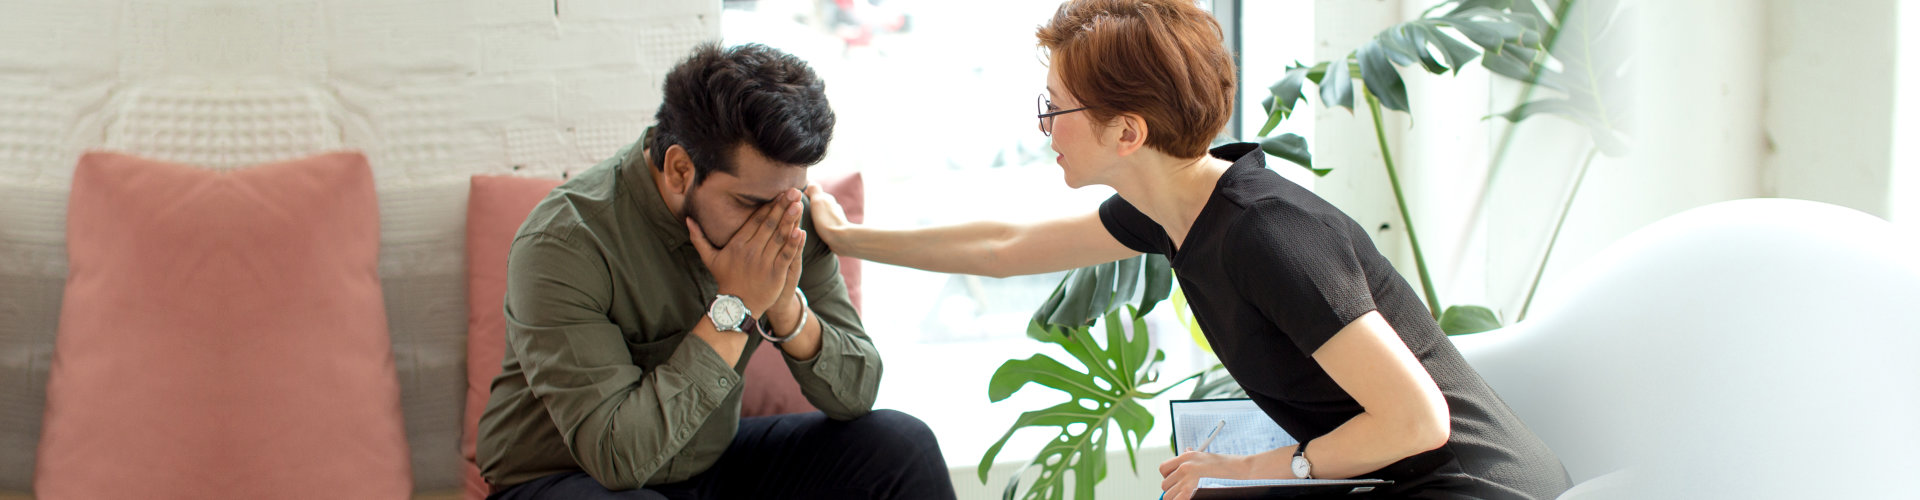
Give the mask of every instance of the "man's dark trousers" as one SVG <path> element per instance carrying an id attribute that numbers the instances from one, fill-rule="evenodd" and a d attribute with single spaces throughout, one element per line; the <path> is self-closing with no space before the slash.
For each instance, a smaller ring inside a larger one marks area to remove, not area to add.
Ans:
<path id="1" fill-rule="evenodd" d="M 595 499 L 647 500 L 714 499 L 955 499 L 955 495 L 945 462 L 931 430 L 917 418 L 892 410 L 879 410 L 849 422 L 832 421 L 819 412 L 742 419 L 734 439 L 720 459 L 705 472 L 683 482 L 617 492 L 608 490 L 584 472 L 577 471 L 546 476 L 490 495 L 487 500 Z"/>

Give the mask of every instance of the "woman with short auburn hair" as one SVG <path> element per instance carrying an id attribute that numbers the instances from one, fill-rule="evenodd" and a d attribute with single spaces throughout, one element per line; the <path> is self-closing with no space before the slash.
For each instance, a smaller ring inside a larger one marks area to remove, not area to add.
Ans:
<path id="1" fill-rule="evenodd" d="M 1404 278 L 1374 246 L 1366 229 L 1326 201 L 1268 169 L 1258 145 L 1245 143 L 1206 148 L 1227 123 L 1235 103 L 1236 73 L 1215 18 L 1190 3 L 1177 0 L 1072 0 L 1036 33 L 1049 58 L 1046 92 L 1038 98 L 1040 132 L 1050 135 L 1067 186 L 1107 185 L 1118 192 L 1095 210 L 1064 218 L 1034 222 L 976 222 L 943 227 L 891 230 L 850 224 L 834 199 L 816 187 L 809 188 L 817 232 L 841 255 L 940 272 L 1006 276 L 1062 271 L 1155 252 L 1169 257 L 1194 314 L 1221 361 L 1259 407 L 1301 444 L 1243 457 L 1186 450 L 1160 465 L 1166 499 L 1189 499 L 1201 477 L 1241 479 L 1294 478 L 1377 478 L 1395 481 L 1384 493 L 1392 498 L 1555 498 L 1570 486 L 1559 460 L 1470 368 Z"/>

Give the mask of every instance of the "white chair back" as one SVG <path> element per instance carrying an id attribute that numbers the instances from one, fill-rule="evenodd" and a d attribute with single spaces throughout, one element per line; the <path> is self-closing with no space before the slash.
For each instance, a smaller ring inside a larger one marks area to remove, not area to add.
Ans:
<path id="1" fill-rule="evenodd" d="M 1920 469 L 1920 363 L 1912 358 L 1920 349 L 1920 244 L 1885 221 L 1851 209 L 1800 200 L 1750 199 L 1699 207 L 1648 226 L 1609 248 L 1561 286 L 1544 291 L 1528 321 L 1501 330 L 1454 338 L 1472 365 L 1516 412 L 1557 452 L 1576 483 L 1625 469 L 1629 481 L 1610 480 L 1600 498 L 1863 498 L 1912 497 L 1911 486 L 1900 483 Z"/>

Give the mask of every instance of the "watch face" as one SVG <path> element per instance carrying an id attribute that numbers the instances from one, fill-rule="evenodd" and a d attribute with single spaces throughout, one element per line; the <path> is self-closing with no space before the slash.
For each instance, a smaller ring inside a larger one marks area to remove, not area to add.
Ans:
<path id="1" fill-rule="evenodd" d="M 747 313 L 744 303 L 737 298 L 725 295 L 717 296 L 710 312 L 710 317 L 714 322 L 717 329 L 723 331 L 740 331 L 739 327 Z"/>
<path id="2" fill-rule="evenodd" d="M 1293 472 L 1296 477 L 1305 478 L 1310 474 L 1310 465 L 1304 457 L 1297 456 L 1293 458 L 1291 466 Z"/>

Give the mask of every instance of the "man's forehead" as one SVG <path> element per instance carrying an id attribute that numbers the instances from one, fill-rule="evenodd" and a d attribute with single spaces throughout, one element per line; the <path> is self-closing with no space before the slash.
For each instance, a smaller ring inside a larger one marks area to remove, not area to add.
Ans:
<path id="1" fill-rule="evenodd" d="M 718 171 L 710 176 L 717 180 L 724 177 L 724 181 L 719 183 L 730 195 L 742 197 L 751 201 L 764 202 L 772 199 L 788 189 L 804 190 L 807 184 L 806 167 L 786 166 L 765 169 L 755 173 L 753 168 L 742 165 L 737 167 L 733 173 Z"/>

